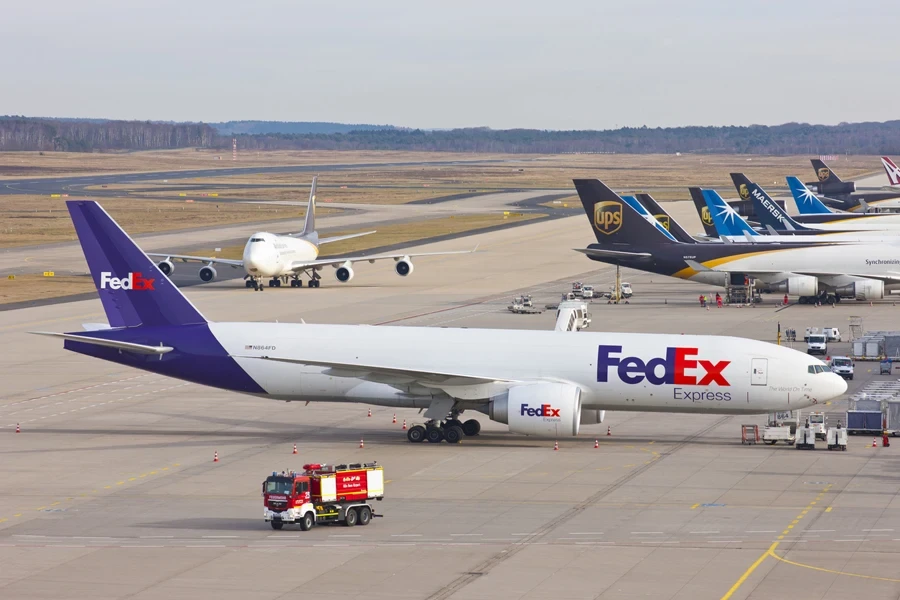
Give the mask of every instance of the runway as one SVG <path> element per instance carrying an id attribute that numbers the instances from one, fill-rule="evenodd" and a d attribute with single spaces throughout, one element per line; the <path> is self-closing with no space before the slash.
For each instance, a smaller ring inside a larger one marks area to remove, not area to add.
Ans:
<path id="1" fill-rule="evenodd" d="M 178 598 L 261 599 L 309 596 L 320 598 L 612 599 L 625 598 L 843 598 L 849 593 L 870 599 L 896 599 L 900 591 L 900 477 L 896 477 L 900 446 L 870 448 L 871 439 L 853 437 L 847 453 L 799 452 L 786 446 L 745 446 L 740 443 L 741 423 L 763 424 L 765 418 L 615 412 L 602 425 L 584 426 L 580 437 L 551 441 L 511 435 L 479 414 L 484 433 L 459 445 L 409 445 L 399 424 L 418 422 L 417 412 L 365 406 L 287 403 L 235 395 L 112 365 L 66 352 L 56 340 L 29 335 L 28 331 L 78 331 L 83 323 L 105 320 L 98 300 L 0 312 L 0 367 L 4 384 L 0 402 L 0 587 L 2 598 Z M 551 329 L 555 314 L 513 315 L 505 309 L 512 295 L 532 293 L 538 306 L 553 303 L 575 278 L 608 289 L 614 272 L 571 251 L 593 241 L 583 215 L 471 236 L 478 254 L 430 258 L 408 278 L 388 277 L 379 269 L 360 269 L 350 284 L 254 293 L 226 281 L 188 288 L 187 296 L 209 319 L 321 323 Z M 893 304 L 777 308 L 772 300 L 759 307 L 700 310 L 695 299 L 704 287 L 627 271 L 636 294 L 629 305 L 592 304 L 593 330 L 723 334 L 774 340 L 777 327 L 844 325 L 849 315 L 864 314 L 866 329 L 888 329 L 897 322 Z M 259 483 L 273 470 L 296 468 L 306 462 L 363 462 L 384 464 L 387 489 L 380 517 L 367 527 L 272 531 L 263 521 Z M 875 377 L 872 363 L 859 363 L 851 392 Z M 420 251 L 455 250 L 458 240 L 418 247 Z M 825 409 L 834 414 L 844 409 L 842 401 Z"/>

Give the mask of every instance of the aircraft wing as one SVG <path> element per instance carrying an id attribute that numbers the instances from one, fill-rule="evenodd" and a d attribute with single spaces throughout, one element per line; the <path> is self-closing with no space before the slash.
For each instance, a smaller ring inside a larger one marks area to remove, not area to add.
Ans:
<path id="1" fill-rule="evenodd" d="M 319 245 L 324 244 L 336 242 L 351 239 L 368 235 L 376 233 L 376 230 L 360 233 L 324 238 L 319 240 Z"/>
<path id="2" fill-rule="evenodd" d="M 576 251 L 584 254 L 590 257 L 605 258 L 615 259 L 618 258 L 648 258 L 652 257 L 652 253 L 642 252 L 634 252 L 610 250 L 593 248 L 585 248 L 583 249 L 573 249 Z"/>
<path id="3" fill-rule="evenodd" d="M 182 262 L 199 262 L 228 265 L 234 268 L 243 268 L 243 260 L 237 260 L 227 259 L 212 257 L 204 257 L 185 255 L 154 253 L 147 253 L 147 256 L 154 258 L 173 259 Z"/>
<path id="4" fill-rule="evenodd" d="M 355 256 L 337 257 L 308 261 L 295 261 L 289 268 L 295 272 L 299 272 L 314 267 L 332 266 L 337 267 L 346 263 L 361 262 L 368 262 L 373 263 L 378 260 L 385 260 L 389 259 L 398 260 L 409 258 L 428 256 L 436 256 L 474 253 L 477 249 L 477 247 L 471 250 L 422 253 L 404 253 L 366 256 Z"/>

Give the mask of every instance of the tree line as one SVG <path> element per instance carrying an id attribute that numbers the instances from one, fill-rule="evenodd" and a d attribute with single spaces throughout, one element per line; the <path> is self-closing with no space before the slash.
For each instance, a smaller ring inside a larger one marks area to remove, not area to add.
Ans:
<path id="1" fill-rule="evenodd" d="M 387 126 L 335 132 L 332 124 L 326 124 L 331 131 L 317 132 L 306 123 L 306 133 L 290 133 L 290 123 L 279 123 L 280 132 L 232 134 L 222 135 L 211 124 L 45 119 L 0 116 L 0 150 L 62 150 L 75 151 L 142 150 L 192 147 L 230 149 L 233 137 L 237 137 L 239 148 L 253 150 L 389 150 L 512 153 L 688 153 L 800 155 L 836 154 L 900 154 L 900 120 L 877 123 L 842 123 L 834 126 L 791 123 L 774 126 L 677 127 L 671 128 L 628 127 L 614 130 L 559 131 L 524 129 L 496 130 L 482 127 L 445 130 L 404 129 Z M 266 124 L 270 130 L 273 122 L 239 122 L 245 124 Z M 262 125 L 247 125 L 248 130 L 262 130 Z"/>

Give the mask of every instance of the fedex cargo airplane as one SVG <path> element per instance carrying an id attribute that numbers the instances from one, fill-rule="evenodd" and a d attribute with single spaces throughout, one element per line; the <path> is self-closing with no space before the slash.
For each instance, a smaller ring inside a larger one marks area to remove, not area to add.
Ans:
<path id="1" fill-rule="evenodd" d="M 282 401 L 354 402 L 393 407 L 425 409 L 425 423 L 408 429 L 409 442 L 459 442 L 464 436 L 479 434 L 479 420 L 461 420 L 465 411 L 481 412 L 519 435 L 577 436 L 581 424 L 600 423 L 606 409 L 689 413 L 750 414 L 804 408 L 843 395 L 848 385 L 817 359 L 788 348 L 754 340 L 720 336 L 470 329 L 269 323 L 209 322 L 95 201 L 69 201 L 67 205 L 109 322 L 108 327 L 73 333 L 37 333 L 62 338 L 68 350 L 139 369 L 221 389 Z"/>

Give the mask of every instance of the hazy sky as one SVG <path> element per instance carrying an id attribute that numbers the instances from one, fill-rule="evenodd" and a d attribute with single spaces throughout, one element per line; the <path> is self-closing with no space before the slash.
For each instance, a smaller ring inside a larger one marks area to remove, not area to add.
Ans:
<path id="1" fill-rule="evenodd" d="M 900 10 L 896 2 L 859 0 L 853 2 L 680 0 L 676 1 L 454 0 L 449 2 L 346 0 L 339 2 L 200 0 L 32 0 L 4 3 L 0 20 L 0 114 L 137 119 L 218 121 L 242 119 L 351 122 L 439 128 L 482 125 L 498 128 L 598 129 L 619 126 L 723 125 L 796 121 L 827 123 L 900 118 L 897 99 L 900 94 Z"/>

